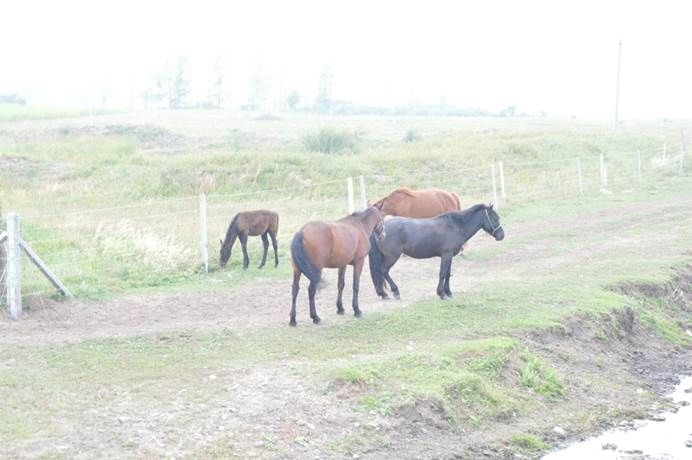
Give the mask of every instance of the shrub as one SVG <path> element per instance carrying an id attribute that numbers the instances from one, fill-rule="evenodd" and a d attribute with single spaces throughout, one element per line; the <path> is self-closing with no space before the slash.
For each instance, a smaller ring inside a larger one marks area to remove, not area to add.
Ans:
<path id="1" fill-rule="evenodd" d="M 409 143 L 413 143 L 418 141 L 421 139 L 421 135 L 415 129 L 411 128 L 412 129 L 408 129 L 404 137 L 404 142 Z"/>
<path id="2" fill-rule="evenodd" d="M 303 141 L 305 147 L 308 151 L 319 152 L 329 154 L 347 152 L 356 152 L 359 139 L 357 135 L 348 131 L 329 127 L 325 127 L 320 129 L 317 133 L 306 135 Z"/>

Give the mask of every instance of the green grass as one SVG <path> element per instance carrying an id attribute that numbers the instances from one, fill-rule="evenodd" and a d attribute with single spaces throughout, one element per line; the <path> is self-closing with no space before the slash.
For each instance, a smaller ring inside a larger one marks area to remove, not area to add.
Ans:
<path id="1" fill-rule="evenodd" d="M 534 454 L 539 453 L 546 451 L 549 447 L 549 445 L 535 435 L 527 434 L 519 434 L 517 435 L 513 435 L 510 439 L 511 444 L 520 448 L 524 450 Z"/>

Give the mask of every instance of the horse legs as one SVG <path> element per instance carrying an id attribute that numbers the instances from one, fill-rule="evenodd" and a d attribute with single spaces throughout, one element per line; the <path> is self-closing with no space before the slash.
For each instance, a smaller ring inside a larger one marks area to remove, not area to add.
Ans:
<path id="1" fill-rule="evenodd" d="M 337 310 L 337 314 L 342 315 L 344 314 L 344 311 L 342 299 L 343 290 L 345 286 L 345 278 L 346 266 L 345 266 L 338 269 L 338 294 L 336 304 Z"/>
<path id="2" fill-rule="evenodd" d="M 263 254 L 261 262 L 259 266 L 257 267 L 260 269 L 265 265 L 268 252 L 269 243 L 268 239 L 267 232 L 266 232 L 261 235 L 263 246 Z"/>
<path id="3" fill-rule="evenodd" d="M 445 284 L 445 280 L 449 279 L 447 274 L 451 272 L 451 262 L 452 256 L 448 254 L 441 255 L 441 260 L 439 276 L 439 280 L 437 288 L 437 293 L 439 297 L 443 300 L 447 299 L 447 295 L 444 288 Z"/>
<path id="4" fill-rule="evenodd" d="M 449 297 L 453 297 L 453 295 L 450 288 L 451 268 L 452 263 L 453 259 L 453 255 L 450 259 L 447 269 L 444 286 L 444 291 L 448 298 Z"/>
<path id="5" fill-rule="evenodd" d="M 247 249 L 248 234 L 245 232 L 241 232 L 238 237 L 239 237 L 241 243 L 243 254 L 243 268 L 245 271 L 248 267 L 249 265 L 249 258 L 248 254 Z"/>
<path id="6" fill-rule="evenodd" d="M 382 273 L 384 278 L 389 285 L 390 288 L 395 299 L 400 299 L 400 292 L 398 287 L 391 277 L 389 271 L 398 260 L 402 254 L 400 254 L 395 257 L 388 257 L 385 262 L 382 268 Z"/>
<path id="7" fill-rule="evenodd" d="M 359 287 L 359 282 L 364 263 L 364 258 L 354 260 L 353 265 L 353 291 L 352 306 L 354 313 L 354 317 L 361 317 L 362 313 L 359 307 L 358 299 Z"/>
<path id="8" fill-rule="evenodd" d="M 310 316 L 312 319 L 314 324 L 319 324 L 321 320 L 317 314 L 316 309 L 315 300 L 315 296 L 319 279 L 319 277 L 317 282 L 311 280 L 309 286 L 308 290 L 309 298 Z"/>
<path id="9" fill-rule="evenodd" d="M 290 315 L 290 319 L 289 326 L 297 326 L 296 317 L 296 300 L 299 290 L 299 284 L 301 276 L 301 271 L 294 267 L 293 277 L 292 292 L 292 305 Z"/>
<path id="10" fill-rule="evenodd" d="M 275 232 L 269 231 L 269 235 L 270 235 L 274 253 L 275 257 L 275 268 L 278 267 L 279 262 L 278 255 L 278 245 Z"/>

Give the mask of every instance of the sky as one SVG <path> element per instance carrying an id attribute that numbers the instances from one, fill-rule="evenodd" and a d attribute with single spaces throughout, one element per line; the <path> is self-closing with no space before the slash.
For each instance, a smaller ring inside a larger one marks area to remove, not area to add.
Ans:
<path id="1" fill-rule="evenodd" d="M 612 119 L 614 113 L 618 54 L 618 41 L 622 41 L 620 100 L 620 118 L 692 118 L 692 1 L 501 1 L 497 0 L 421 1 L 205 1 L 59 1 L 11 0 L 3 2 L 0 32 L 0 94 L 18 92 L 33 106 L 101 106 L 103 93 L 109 107 L 129 106 L 131 96 L 141 95 L 164 63 L 185 55 L 188 59 L 193 92 L 190 100 L 204 99 L 214 64 L 223 66 L 230 107 L 247 102 L 250 79 L 259 72 L 268 83 L 271 100 L 296 89 L 304 100 L 314 100 L 322 67 L 329 66 L 333 74 L 333 98 L 364 104 L 387 106 L 439 102 L 494 111 L 513 105 L 526 112 L 544 111 L 551 115 Z"/>

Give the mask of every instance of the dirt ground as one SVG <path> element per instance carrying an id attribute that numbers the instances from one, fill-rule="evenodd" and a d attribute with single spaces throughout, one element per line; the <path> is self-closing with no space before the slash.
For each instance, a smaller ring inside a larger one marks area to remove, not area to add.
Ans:
<path id="1" fill-rule="evenodd" d="M 320 385 L 303 377 L 304 364 L 290 361 L 198 376 L 198 382 L 178 382 L 169 388 L 158 388 L 158 397 L 142 397 L 115 387 L 103 387 L 105 404 L 96 404 L 92 396 L 84 396 L 84 410 L 79 419 L 61 422 L 74 425 L 73 435 L 31 437 L 0 448 L 5 457 L 115 458 L 178 457 L 307 458 L 500 458 L 508 454 L 493 444 L 519 425 L 526 431 L 549 433 L 557 422 L 574 438 L 585 435 L 570 420 L 569 413 L 586 404 L 592 404 L 594 382 L 583 381 L 573 367 L 596 372 L 603 366 L 612 374 L 612 379 L 624 385 L 644 385 L 644 390 L 661 394 L 675 381 L 675 372 L 692 372 L 690 351 L 676 350 L 648 332 L 636 318 L 617 322 L 622 326 L 612 332 L 622 338 L 604 345 L 593 341 L 593 331 L 577 318 L 564 330 L 523 336 L 539 353 L 564 355 L 562 374 L 567 376 L 571 392 L 558 411 L 545 420 L 517 417 L 495 421 L 486 429 L 463 434 L 450 428 L 444 414 L 434 401 L 419 400 L 390 417 L 354 410 L 352 390 L 326 392 Z M 0 347 L 22 347 L 79 342 L 89 338 L 123 337 L 181 332 L 192 334 L 223 329 L 247 332 L 274 324 L 287 324 L 290 301 L 290 279 L 262 280 L 232 289 L 199 293 L 130 295 L 99 302 L 47 302 L 33 306 L 18 323 L 0 317 Z M 618 237 L 616 229 L 641 226 L 644 218 L 656 218 L 676 226 L 676 215 L 692 213 L 692 198 L 676 198 L 654 203 L 623 206 L 576 217 L 550 219 L 537 223 L 516 224 L 506 230 L 508 239 L 525 238 L 521 244 L 511 246 L 485 260 L 456 257 L 453 268 L 452 289 L 458 297 L 472 289 L 484 289 L 501 280 L 515 280 L 539 272 L 546 273 L 619 248 L 646 251 L 646 237 Z M 415 261 L 404 257 L 391 273 L 402 289 L 402 300 L 384 302 L 376 298 L 366 268 L 361 289 L 361 307 L 365 314 L 404 309 L 413 302 L 434 297 L 438 260 Z M 336 273 L 326 273 L 330 283 L 318 293 L 318 310 L 326 327 L 356 320 L 350 315 L 335 315 Z M 610 390 L 599 389 L 599 399 L 617 401 L 620 409 L 630 407 L 634 415 L 641 410 L 636 401 L 614 387 Z M 561 227 L 588 237 L 583 244 L 552 252 L 550 247 L 565 240 L 553 231 Z M 298 328 L 312 327 L 307 310 L 307 288 L 301 287 Z M 473 238 L 469 252 L 499 243 L 484 235 Z M 365 440 L 352 449 L 341 446 L 356 437 Z M 204 397 L 190 397 L 204 382 Z M 343 299 L 348 312 L 349 294 Z M 532 240 L 528 236 L 547 232 Z"/>

